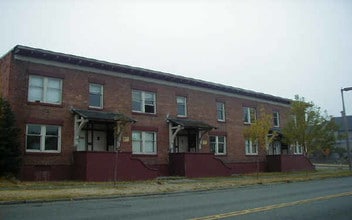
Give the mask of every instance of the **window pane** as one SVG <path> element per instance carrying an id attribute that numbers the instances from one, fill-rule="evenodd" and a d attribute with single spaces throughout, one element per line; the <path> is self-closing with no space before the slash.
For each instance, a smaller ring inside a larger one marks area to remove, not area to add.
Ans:
<path id="1" fill-rule="evenodd" d="M 57 126 L 46 126 L 46 135 L 57 136 L 58 136 L 58 131 L 59 127 Z"/>
<path id="2" fill-rule="evenodd" d="M 29 98 L 28 96 L 29 101 L 43 101 L 43 89 L 41 88 L 34 87 L 30 87 L 29 92 Z"/>
<path id="3" fill-rule="evenodd" d="M 27 134 L 38 135 L 42 134 L 41 133 L 41 126 L 39 125 L 28 125 L 28 127 Z"/>
<path id="4" fill-rule="evenodd" d="M 249 111 L 247 107 L 245 107 L 244 106 L 243 111 L 244 122 L 249 123 L 250 122 L 249 119 L 249 115 L 248 111 Z"/>
<path id="5" fill-rule="evenodd" d="M 224 148 L 225 150 L 224 144 L 223 143 L 219 143 L 218 146 L 218 153 L 225 153 Z"/>
<path id="6" fill-rule="evenodd" d="M 222 103 L 217 103 L 217 119 L 220 120 L 225 120 L 224 111 L 224 104 Z"/>
<path id="7" fill-rule="evenodd" d="M 155 113 L 155 110 L 153 105 L 145 105 L 145 112 L 148 113 Z"/>
<path id="8" fill-rule="evenodd" d="M 149 133 L 148 132 L 144 133 L 145 142 L 146 141 L 154 141 L 154 133 Z"/>
<path id="9" fill-rule="evenodd" d="M 89 87 L 89 92 L 92 93 L 97 94 L 101 94 L 102 92 L 102 85 L 92 84 L 90 84 Z"/>
<path id="10" fill-rule="evenodd" d="M 58 89 L 61 90 L 61 80 L 55 79 L 48 79 L 48 86 L 47 84 L 48 88 Z"/>
<path id="11" fill-rule="evenodd" d="M 89 106 L 99 107 L 103 106 L 101 104 L 101 95 L 99 94 L 90 94 L 89 97 Z"/>
<path id="12" fill-rule="evenodd" d="M 147 153 L 152 153 L 156 152 L 154 150 L 154 142 L 145 141 L 144 152 Z"/>
<path id="13" fill-rule="evenodd" d="M 40 138 L 42 137 L 38 136 L 27 136 L 27 150 L 40 150 Z"/>
<path id="14" fill-rule="evenodd" d="M 141 132 L 134 132 L 136 131 L 132 132 L 132 140 L 136 140 L 140 141 L 141 139 Z"/>
<path id="15" fill-rule="evenodd" d="M 58 137 L 54 137 L 50 136 L 48 137 L 46 137 L 45 140 L 45 150 L 52 150 L 57 151 L 58 149 Z"/>
<path id="16" fill-rule="evenodd" d="M 30 81 L 29 83 L 31 87 L 39 87 L 43 88 L 43 78 L 41 77 L 36 77 L 32 76 L 30 77 Z"/>
<path id="17" fill-rule="evenodd" d="M 141 92 L 139 91 L 133 91 L 132 94 L 132 110 L 135 111 L 142 111 L 142 107 Z"/>
<path id="18" fill-rule="evenodd" d="M 177 115 L 181 116 L 185 116 L 186 115 L 185 106 L 180 104 L 178 105 L 177 106 Z"/>
<path id="19" fill-rule="evenodd" d="M 254 108 L 250 108 L 250 123 L 255 123 L 256 121 L 256 110 Z"/>
<path id="20" fill-rule="evenodd" d="M 61 90 L 55 89 L 49 89 L 48 87 L 47 91 L 46 102 L 51 103 L 60 103 L 61 101 Z"/>
<path id="21" fill-rule="evenodd" d="M 132 144 L 132 149 L 133 153 L 140 153 L 141 151 L 141 142 L 139 141 L 134 141 L 133 139 Z"/>

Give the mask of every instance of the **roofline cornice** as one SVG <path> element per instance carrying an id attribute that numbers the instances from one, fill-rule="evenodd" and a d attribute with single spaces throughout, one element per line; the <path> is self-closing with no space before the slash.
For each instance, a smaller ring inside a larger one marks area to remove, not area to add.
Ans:
<path id="1" fill-rule="evenodd" d="M 57 66 L 62 66 L 70 68 L 76 68 L 87 71 L 87 70 L 102 73 L 108 73 L 113 76 L 115 72 L 118 75 L 122 75 L 129 78 L 138 79 L 146 81 L 145 79 L 152 79 L 152 82 L 158 81 L 159 82 L 175 83 L 179 86 L 182 85 L 205 89 L 218 91 L 222 93 L 227 93 L 245 98 L 254 99 L 258 101 L 263 100 L 273 103 L 277 103 L 285 105 L 290 105 L 291 101 L 290 99 L 283 98 L 271 95 L 238 88 L 191 78 L 186 77 L 163 72 L 162 72 L 124 65 L 77 56 L 40 49 L 17 45 L 13 50 L 13 54 L 15 59 L 31 61 L 31 62 L 40 63 L 51 65 L 56 62 Z M 57 65 L 62 63 L 63 65 Z"/>

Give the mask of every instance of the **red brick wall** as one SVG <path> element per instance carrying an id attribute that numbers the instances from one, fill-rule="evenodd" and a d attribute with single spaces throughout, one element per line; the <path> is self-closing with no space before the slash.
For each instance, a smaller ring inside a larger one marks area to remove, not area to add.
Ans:
<path id="1" fill-rule="evenodd" d="M 1 76 L 3 82 L 9 78 L 10 85 L 8 91 L 12 106 L 16 114 L 18 124 L 23 132 L 21 139 L 25 157 L 24 165 L 71 165 L 73 160 L 73 116 L 69 109 L 73 108 L 88 109 L 88 96 L 89 82 L 104 84 L 104 111 L 121 112 L 137 120 L 136 126 L 147 126 L 158 130 L 157 141 L 158 154 L 154 156 L 133 156 L 139 158 L 148 165 L 156 166 L 168 164 L 169 133 L 166 121 L 167 115 L 176 117 L 176 96 L 182 95 L 187 97 L 187 106 L 188 118 L 202 121 L 218 127 L 217 131 L 225 133 L 227 137 L 227 155 L 220 158 L 226 163 L 233 163 L 256 162 L 255 156 L 245 156 L 244 139 L 242 133 L 244 125 L 242 119 L 243 112 L 242 106 L 255 106 L 258 112 L 262 104 L 270 114 L 273 110 L 281 112 L 281 125 L 289 108 L 281 106 L 205 92 L 188 88 L 163 85 L 116 77 L 60 67 L 44 65 L 14 60 L 10 77 Z M 52 123 L 59 123 L 62 127 L 62 143 L 61 152 L 56 154 L 44 153 L 38 154 L 25 152 L 25 136 L 24 132 L 26 123 L 37 120 Z M 27 102 L 28 80 L 29 73 L 49 76 L 57 75 L 63 78 L 63 94 L 62 105 L 58 106 L 40 104 Z M 131 112 L 131 91 L 135 88 L 156 91 L 157 111 L 156 115 L 137 114 Z M 216 115 L 216 103 L 217 99 L 225 103 L 226 122 L 217 122 Z M 127 143 L 123 142 L 121 148 L 121 152 L 131 152 L 131 138 Z M 9 57 L 5 57 L 6 63 L 2 62 L 2 72 L 9 69 Z M 209 144 L 202 146 L 201 152 L 206 153 L 210 151 Z M 131 137 L 131 127 L 128 127 L 123 136 Z M 203 139 L 208 140 L 208 134 Z"/>

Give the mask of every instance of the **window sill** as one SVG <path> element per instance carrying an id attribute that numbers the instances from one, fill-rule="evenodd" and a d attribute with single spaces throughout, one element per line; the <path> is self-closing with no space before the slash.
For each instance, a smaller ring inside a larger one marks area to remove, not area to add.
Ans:
<path id="1" fill-rule="evenodd" d="M 103 109 L 103 107 L 99 107 L 90 106 L 87 108 L 91 110 L 102 111 Z"/>
<path id="2" fill-rule="evenodd" d="M 217 120 L 218 123 L 226 123 L 226 120 Z"/>
<path id="3" fill-rule="evenodd" d="M 132 115 L 142 115 L 146 116 L 157 117 L 157 114 L 155 113 L 151 113 L 137 112 L 133 112 L 132 110 Z"/>
<path id="4" fill-rule="evenodd" d="M 46 152 L 44 151 L 27 151 L 26 150 L 25 155 L 34 155 L 39 156 L 48 155 L 52 156 L 53 155 L 61 155 L 61 152 L 57 151 L 56 152 L 50 151 L 52 152 L 48 151 Z"/>
<path id="5" fill-rule="evenodd" d="M 62 108 L 63 106 L 63 104 L 62 103 L 58 104 L 47 103 L 41 102 L 35 102 L 27 101 L 27 104 L 30 105 L 42 106 L 53 107 Z"/>
<path id="6" fill-rule="evenodd" d="M 132 156 L 139 157 L 157 157 L 158 156 L 155 152 L 155 154 L 139 153 L 132 153 Z"/>

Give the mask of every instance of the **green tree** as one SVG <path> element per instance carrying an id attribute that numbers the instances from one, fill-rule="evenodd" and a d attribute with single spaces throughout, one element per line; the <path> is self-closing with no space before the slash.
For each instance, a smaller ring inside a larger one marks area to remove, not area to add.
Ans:
<path id="1" fill-rule="evenodd" d="M 9 102 L 4 99 L 0 96 L 0 176 L 8 175 L 12 175 L 17 176 L 20 168 L 21 158 L 19 139 L 19 130 L 15 124 L 15 118 L 14 114 L 11 109 Z"/>
<path id="2" fill-rule="evenodd" d="M 252 123 L 250 126 L 246 127 L 243 131 L 243 135 L 245 139 L 249 140 L 253 143 L 256 143 L 258 146 L 258 151 L 261 149 L 267 152 L 268 147 L 274 140 L 277 135 L 278 134 L 274 131 L 270 132 L 272 130 L 273 124 L 273 118 L 272 114 L 270 114 L 266 113 L 264 107 L 260 108 L 259 116 L 255 123 Z M 256 157 L 257 167 L 257 176 L 258 178 L 259 166 L 259 161 L 258 157 Z"/>
<path id="3" fill-rule="evenodd" d="M 306 102 L 304 98 L 296 95 L 294 100 L 291 105 L 290 116 L 286 125 L 283 129 L 283 134 L 288 144 L 297 144 L 303 147 L 304 152 L 307 154 L 311 153 L 317 150 L 329 149 L 333 147 L 336 140 L 335 133 L 338 129 L 337 125 L 331 120 L 331 116 L 328 116 L 326 112 L 323 115 L 319 107 L 312 102 Z"/>

